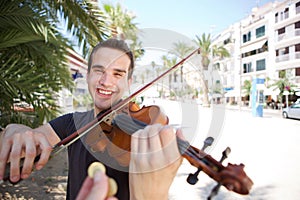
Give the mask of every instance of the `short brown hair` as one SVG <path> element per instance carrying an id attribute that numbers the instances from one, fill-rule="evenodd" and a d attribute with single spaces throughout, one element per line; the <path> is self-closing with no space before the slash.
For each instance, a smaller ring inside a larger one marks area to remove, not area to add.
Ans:
<path id="1" fill-rule="evenodd" d="M 120 40 L 112 38 L 98 43 L 93 49 L 90 55 L 88 62 L 88 72 L 90 72 L 92 59 L 95 52 L 99 49 L 104 47 L 116 49 L 121 51 L 127 54 L 130 59 L 130 64 L 128 74 L 128 78 L 131 78 L 133 73 L 134 65 L 134 57 L 132 52 L 124 40 Z"/>

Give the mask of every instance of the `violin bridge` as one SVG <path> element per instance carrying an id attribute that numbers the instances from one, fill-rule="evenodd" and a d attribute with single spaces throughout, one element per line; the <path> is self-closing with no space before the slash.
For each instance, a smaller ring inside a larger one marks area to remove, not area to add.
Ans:
<path id="1" fill-rule="evenodd" d="M 113 122 L 113 120 L 116 114 L 117 113 L 113 112 L 112 113 L 108 115 L 104 118 L 103 117 L 103 122 L 111 126 Z"/>

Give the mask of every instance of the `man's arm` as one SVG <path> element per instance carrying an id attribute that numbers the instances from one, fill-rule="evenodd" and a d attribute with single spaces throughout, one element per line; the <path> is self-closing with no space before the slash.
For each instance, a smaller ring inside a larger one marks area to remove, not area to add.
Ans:
<path id="1" fill-rule="evenodd" d="M 24 125 L 18 124 L 11 124 L 6 127 L 1 135 L 0 140 L 0 180 L 2 180 L 4 176 L 5 169 L 8 161 L 10 164 L 10 180 L 13 182 L 17 182 L 20 178 L 24 179 L 28 178 L 32 171 L 35 157 L 40 154 L 40 158 L 34 167 L 38 170 L 42 168 L 48 162 L 50 154 L 52 150 L 52 146 L 60 141 L 59 137 L 56 134 L 50 125 L 46 124 L 35 129 L 31 129 L 30 127 Z M 20 172 L 20 160 L 24 157 L 24 161 L 21 173 Z"/>

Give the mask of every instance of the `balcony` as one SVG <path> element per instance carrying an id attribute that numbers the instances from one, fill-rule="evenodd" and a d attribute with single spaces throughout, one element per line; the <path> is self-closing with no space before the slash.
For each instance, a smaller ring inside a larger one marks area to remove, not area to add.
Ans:
<path id="1" fill-rule="evenodd" d="M 289 54 L 287 54 L 283 55 L 277 56 L 275 61 L 278 62 L 288 61 L 289 59 Z"/>

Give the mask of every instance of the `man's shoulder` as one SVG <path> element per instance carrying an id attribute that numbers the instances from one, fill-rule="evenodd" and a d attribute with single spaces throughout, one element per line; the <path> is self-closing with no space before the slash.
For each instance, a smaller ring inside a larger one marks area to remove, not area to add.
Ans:
<path id="1" fill-rule="evenodd" d="M 72 113 L 68 113 L 75 116 L 84 116 L 82 117 L 90 116 L 94 116 L 94 110 L 92 109 L 93 110 L 81 111 L 76 111 Z"/>
<path id="2" fill-rule="evenodd" d="M 72 113 L 72 117 L 75 123 L 75 124 L 79 124 L 83 125 L 86 124 L 94 119 L 94 110 L 87 110 L 89 111 L 79 112 L 79 111 Z"/>

